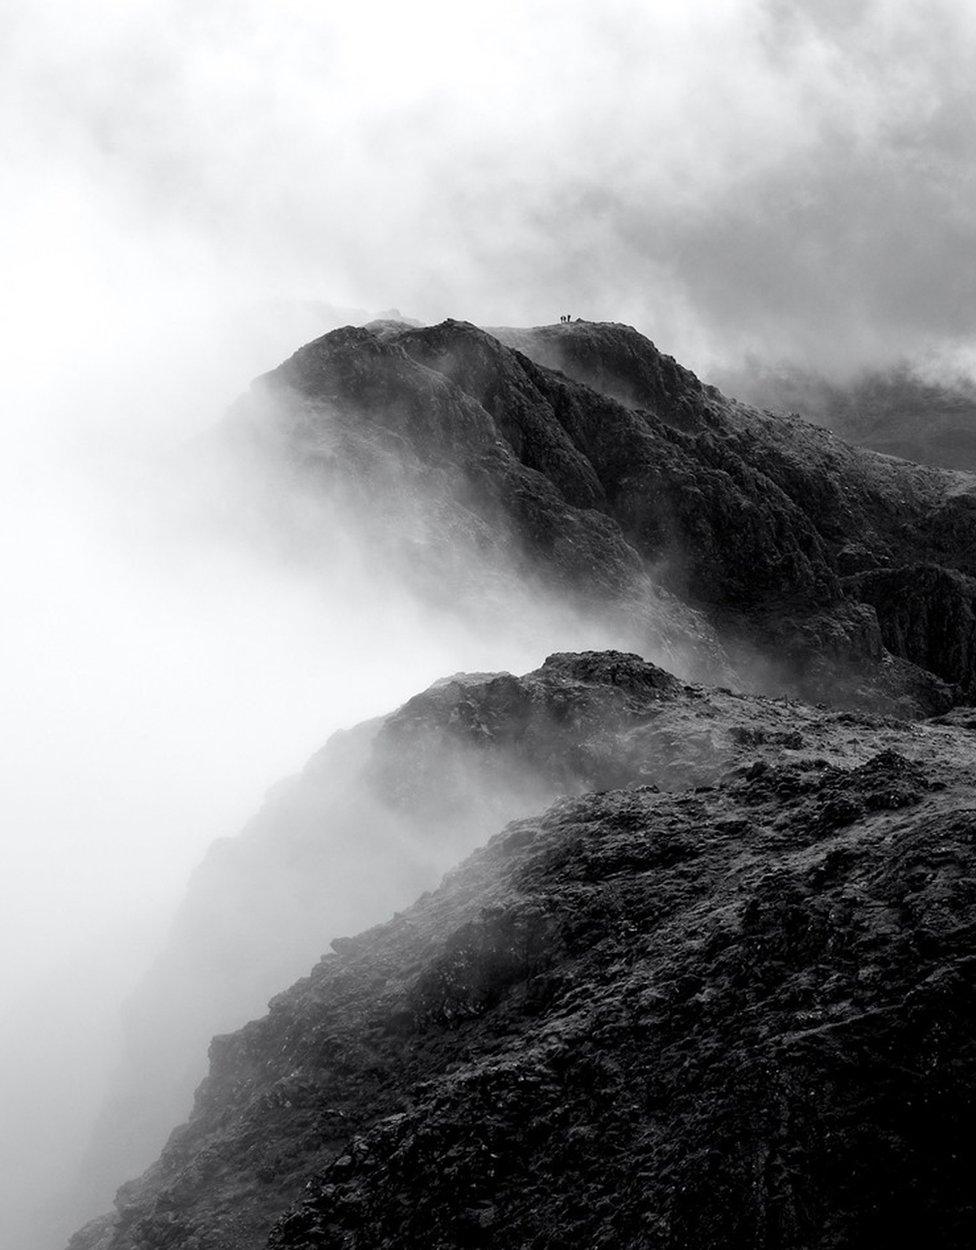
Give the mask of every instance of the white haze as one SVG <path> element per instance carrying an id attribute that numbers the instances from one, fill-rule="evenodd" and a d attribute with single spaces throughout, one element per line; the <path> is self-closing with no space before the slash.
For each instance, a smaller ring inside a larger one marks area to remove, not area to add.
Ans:
<path id="1" fill-rule="evenodd" d="M 274 781 L 295 770 L 334 730 L 391 708 L 448 671 L 531 667 L 561 639 L 550 621 L 489 639 L 421 609 L 396 582 L 355 566 L 356 546 L 332 554 L 342 585 L 325 583 L 292 564 L 279 568 L 260 544 L 236 545 L 222 512 L 240 502 L 171 498 L 166 489 L 173 444 L 218 418 L 243 380 L 288 350 L 272 326 L 265 342 L 246 357 L 218 319 L 177 334 L 156 307 L 148 320 L 105 302 L 105 342 L 87 343 L 82 361 L 74 357 L 70 334 L 56 346 L 58 371 L 80 365 L 69 384 L 18 398 L 30 420 L 13 427 L 16 453 L 3 468 L 4 571 L 8 605 L 0 624 L 7 693 L 4 721 L 4 858 L 0 889 L 0 988 L 4 1002 L 0 1175 L 5 1186 L 0 1244 L 29 1244 L 44 1226 L 32 1207 L 57 1201 L 61 1172 L 77 1164 L 115 1059 L 118 1005 L 158 950 L 190 871 L 214 838 L 236 833 Z M 326 327 L 302 326 L 297 341 Z M 587 641 L 577 631 L 562 641 Z"/>
<path id="2" fill-rule="evenodd" d="M 209 426 L 249 379 L 328 326 L 308 301 L 325 300 L 376 311 L 394 304 L 426 321 L 452 314 L 487 324 L 552 322 L 560 312 L 630 321 L 700 370 L 752 354 L 836 372 L 925 354 L 970 360 L 972 339 L 974 214 L 976 10 L 964 0 L 827 0 L 799 5 L 749 0 L 641 4 L 635 0 L 333 5 L 299 2 L 11 0 L 0 33 L 4 192 L 0 219 L 3 581 L 3 861 L 0 867 L 0 989 L 6 1009 L 0 1040 L 0 1244 L 41 1246 L 32 1210 L 77 1158 L 111 1053 L 116 1005 L 152 955 L 188 873 L 213 837 L 234 833 L 275 778 L 294 769 L 336 727 L 385 709 L 447 671 L 537 664 L 548 645 L 437 627 L 364 576 L 353 603 L 218 536 L 144 523 L 173 447 Z"/>

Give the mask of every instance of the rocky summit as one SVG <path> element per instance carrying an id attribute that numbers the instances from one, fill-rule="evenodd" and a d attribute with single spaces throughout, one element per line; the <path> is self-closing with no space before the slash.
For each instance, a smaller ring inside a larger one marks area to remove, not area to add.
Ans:
<path id="1" fill-rule="evenodd" d="M 255 507 L 248 521 L 325 574 L 338 536 L 353 531 L 375 574 L 400 580 L 418 600 L 489 630 L 541 601 L 608 642 L 595 650 L 557 651 L 530 673 L 454 673 L 387 714 L 334 737 L 296 776 L 281 783 L 240 836 L 218 842 L 194 877 L 167 946 L 130 1007 L 128 1052 L 94 1152 L 105 1175 L 130 1176 L 157 1153 L 181 1096 L 193 1110 L 145 1172 L 120 1188 L 114 1211 L 76 1233 L 70 1250 L 453 1250 L 457 1247 L 799 1250 L 927 1243 L 960 1250 L 976 1240 L 968 1127 L 976 1091 L 973 1021 L 976 918 L 976 478 L 846 445 L 826 429 L 727 400 L 625 325 L 581 323 L 488 331 L 457 321 L 426 328 L 388 318 L 318 338 L 252 387 L 211 439 L 276 500 L 284 484 L 297 509 Z"/>
<path id="2" fill-rule="evenodd" d="M 220 437 L 268 465 L 273 459 L 314 498 L 343 499 L 381 556 L 409 575 L 416 590 L 482 614 L 510 603 L 515 592 L 552 596 L 602 622 L 607 639 L 649 655 L 688 678 L 899 714 L 936 713 L 969 696 L 976 545 L 976 477 L 965 472 L 922 466 L 847 444 L 825 428 L 748 407 L 705 385 L 629 326 L 577 322 L 527 330 L 482 330 L 465 322 L 421 328 L 393 323 L 335 331 L 307 345 L 251 389 L 223 426 Z M 955 606 L 951 626 L 938 638 L 928 626 L 926 607 L 894 589 L 924 567 L 937 577 Z M 320 548 L 325 534 L 312 527 L 307 544 Z"/>

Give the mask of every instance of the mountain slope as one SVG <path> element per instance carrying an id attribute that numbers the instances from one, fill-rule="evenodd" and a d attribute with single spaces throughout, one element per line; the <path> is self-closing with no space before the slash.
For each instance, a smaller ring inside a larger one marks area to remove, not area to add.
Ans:
<path id="1" fill-rule="evenodd" d="M 822 428 L 749 409 L 703 385 L 628 326 L 576 324 L 491 334 L 450 320 L 436 327 L 337 331 L 306 346 L 259 384 L 228 425 L 236 438 L 272 438 L 279 454 L 311 492 L 349 490 L 384 498 L 383 515 L 364 518 L 391 559 L 436 594 L 451 586 L 458 602 L 479 601 L 479 590 L 464 581 L 471 568 L 505 567 L 518 585 L 537 587 L 599 617 L 608 634 L 694 679 L 717 680 L 730 659 L 738 682 L 879 709 L 932 712 L 946 706 L 969 678 L 949 656 L 892 653 L 879 623 L 875 602 L 860 597 L 854 574 L 927 562 L 971 577 L 976 570 L 976 498 L 973 478 L 903 462 L 848 446 Z M 403 524 L 411 500 L 414 525 Z"/>
<path id="2" fill-rule="evenodd" d="M 335 735 L 298 775 L 280 782 L 238 837 L 218 840 L 193 875 L 163 951 L 126 1007 L 125 1054 L 88 1157 L 88 1187 L 107 1192 L 157 1155 L 175 1119 L 186 1113 L 205 1070 L 208 1040 L 262 1012 L 270 995 L 306 972 L 334 936 L 383 919 L 413 898 L 508 820 L 545 808 L 555 797 L 642 780 L 668 784 L 707 780 L 726 748 L 697 733 L 683 738 L 672 725 L 683 686 L 661 670 L 648 669 L 644 679 L 618 681 L 613 660 L 567 661 L 555 657 L 527 676 L 460 674 L 437 684 L 389 715 Z"/>
<path id="3" fill-rule="evenodd" d="M 962 1247 L 974 1230 L 967 1178 L 972 1156 L 962 1127 L 973 1099 L 971 943 L 975 920 L 973 732 L 964 716 L 926 726 L 681 685 L 633 655 L 555 656 L 535 675 L 484 682 L 462 736 L 517 734 L 524 700 L 541 684 L 562 692 L 556 703 L 598 709 L 590 731 L 570 714 L 564 740 L 612 768 L 614 789 L 563 800 L 543 816 L 520 819 L 394 920 L 335 946 L 309 976 L 273 1001 L 269 1016 L 215 1042 L 192 1117 L 145 1176 L 120 1192 L 119 1214 L 76 1235 L 71 1250 L 131 1250 L 492 1245 L 753 1246 L 870 1245 L 898 1228 L 928 1229 L 941 1245 Z M 425 698 L 420 719 L 466 704 L 445 687 Z M 622 715 L 616 739 L 593 735 L 608 705 Z M 436 766 L 417 785 L 439 807 Z M 603 783 L 603 764 L 583 784 Z"/>
<path id="4" fill-rule="evenodd" d="M 405 580 L 411 593 L 477 622 L 504 622 L 536 603 L 550 603 L 659 658 L 687 676 L 716 678 L 729 671 L 719 641 L 704 615 L 664 588 L 600 502 L 603 493 L 594 472 L 545 411 L 523 403 L 522 417 L 536 417 L 531 448 L 521 459 L 483 404 L 443 374 L 407 354 L 399 343 L 404 332 L 347 328 L 308 344 L 272 373 L 258 380 L 214 436 L 219 449 L 230 449 L 249 462 L 248 485 L 265 473 L 274 484 L 275 497 L 298 497 L 299 539 L 313 563 L 335 533 L 354 532 L 381 576 Z M 266 518 L 269 530 L 281 523 L 277 511 Z"/>
<path id="5" fill-rule="evenodd" d="M 318 338 L 256 384 L 211 440 L 247 465 L 239 521 L 334 577 L 333 552 L 346 541 L 377 584 L 396 578 L 415 596 L 485 632 L 515 627 L 543 607 L 534 627 L 627 647 L 668 665 L 678 677 L 620 656 L 553 657 L 535 674 L 457 675 L 380 720 L 338 737 L 298 777 L 281 784 L 243 835 L 217 844 L 195 876 L 168 946 L 130 1007 L 128 1057 L 93 1151 L 93 1177 L 117 1178 L 149 1161 L 202 1072 L 206 1040 L 261 1011 L 268 995 L 304 972 L 336 933 L 379 921 L 402 906 L 507 821 L 537 813 L 559 796 L 651 784 L 670 790 L 722 781 L 746 757 L 846 769 L 890 748 L 930 762 L 970 741 L 956 723 L 939 732 L 683 685 L 704 681 L 906 717 L 945 712 L 976 690 L 976 501 L 972 479 L 851 448 L 821 428 L 750 409 L 705 386 L 628 326 L 582 323 L 488 333 L 460 321 L 422 328 L 390 319 Z"/>

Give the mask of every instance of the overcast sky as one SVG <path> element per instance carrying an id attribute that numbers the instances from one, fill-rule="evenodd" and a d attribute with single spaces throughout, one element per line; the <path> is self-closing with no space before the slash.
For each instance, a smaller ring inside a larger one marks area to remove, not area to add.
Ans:
<path id="1" fill-rule="evenodd" d="M 326 3 L 321 0 L 7 0 L 0 19 L 3 196 L 0 200 L 0 421 L 0 538 L 6 607 L 0 619 L 4 856 L 0 871 L 0 987 L 7 1002 L 99 934 L 120 961 L 92 1017 L 143 961 L 190 868 L 212 837 L 234 832 L 274 778 L 297 767 L 333 727 L 378 711 L 442 672 L 540 661 L 499 640 L 494 653 L 470 637 L 434 635 L 415 619 L 391 648 L 386 603 L 366 623 L 288 573 L 181 534 L 148 544 L 123 522 L 143 479 L 176 442 L 212 423 L 246 382 L 328 325 L 304 300 L 496 324 L 553 322 L 561 313 L 631 322 L 702 373 L 751 355 L 839 374 L 899 359 L 972 358 L 976 228 L 976 7 L 971 0 L 529 0 Z M 7 1073 L 31 1088 L 11 1054 L 38 1054 L 29 1036 L 4 1037 Z M 360 613 L 378 604 L 361 586 Z M 62 1081 L 85 1084 L 77 1064 Z"/>
<path id="2" fill-rule="evenodd" d="M 500 0 L 485 6 L 434 1 L 340 5 L 294 0 L 71 2 L 17 5 L 0 54 L 24 214 L 14 231 L 23 260 L 41 243 L 26 286 L 77 311 L 87 282 L 125 302 L 142 282 L 197 296 L 305 295 L 375 308 L 394 304 L 423 317 L 464 316 L 489 323 L 550 320 L 562 312 L 635 321 L 670 351 L 700 366 L 749 351 L 824 365 L 968 346 L 973 335 L 976 8 L 966 0 L 710 0 L 650 3 L 633 0 Z"/>

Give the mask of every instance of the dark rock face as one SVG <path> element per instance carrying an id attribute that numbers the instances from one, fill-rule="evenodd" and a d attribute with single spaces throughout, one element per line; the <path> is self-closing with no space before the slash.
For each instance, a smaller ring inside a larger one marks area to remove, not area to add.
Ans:
<path id="1" fill-rule="evenodd" d="M 663 587 L 610 512 L 596 471 L 553 414 L 545 373 L 470 325 L 450 322 L 432 331 L 390 332 L 379 338 L 365 329 L 336 331 L 310 344 L 256 384 L 251 396 L 237 405 L 223 432 L 224 439 L 279 460 L 315 499 L 339 500 L 385 566 L 408 578 L 415 593 L 475 615 L 511 614 L 525 597 L 552 598 L 602 624 L 622 643 L 657 657 L 688 676 L 714 680 L 730 675 L 723 649 L 705 615 Z M 473 395 L 456 383 L 462 364 L 449 367 L 445 353 L 452 347 L 471 369 Z M 614 408 L 597 395 L 581 392 L 583 402 Z"/>
<path id="2" fill-rule="evenodd" d="M 253 399 L 239 409 L 232 429 L 268 433 L 267 403 L 275 405 L 277 446 L 323 490 L 365 478 L 380 485 L 387 502 L 382 541 L 397 542 L 397 497 L 428 501 L 423 539 L 410 560 L 424 568 L 430 587 L 457 582 L 457 569 L 489 553 L 523 584 L 533 583 L 603 616 L 616 637 L 695 679 L 716 680 L 729 657 L 742 679 L 784 691 L 909 713 L 941 711 L 952 698 L 941 678 L 946 666 L 920 664 L 918 652 L 894 651 L 879 627 L 872 599 L 858 597 L 858 584 L 842 580 L 853 573 L 924 561 L 970 575 L 976 555 L 976 505 L 972 480 L 851 448 L 821 428 L 750 409 L 705 386 L 628 326 L 576 324 L 488 334 L 464 322 L 425 328 L 338 331 L 310 344 L 261 382 Z"/>
<path id="3" fill-rule="evenodd" d="M 453 807 L 428 791 L 445 750 L 524 753 L 547 776 L 600 788 L 630 767 L 629 788 L 576 795 L 512 824 L 394 920 L 334 946 L 308 977 L 274 1000 L 268 1016 L 212 1043 L 210 1075 L 198 1091 L 194 1113 L 147 1174 L 121 1191 L 117 1216 L 77 1234 L 71 1250 L 215 1250 L 483 1246 L 846 1247 L 931 1235 L 940 1246 L 969 1246 L 975 1229 L 966 1128 L 976 1090 L 971 942 L 976 920 L 973 732 L 957 712 L 928 726 L 690 687 L 630 655 L 555 656 L 523 680 L 504 675 L 438 684 L 385 721 L 391 755 L 372 751 L 373 784 L 428 819 Z"/>
<path id="4" fill-rule="evenodd" d="M 596 391 L 615 399 L 628 408 L 644 410 L 680 430 L 695 432 L 719 419 L 726 401 L 713 387 L 703 386 L 693 374 L 653 347 L 645 337 L 631 327 L 613 323 L 577 322 L 526 329 L 492 328 L 488 333 L 549 369 L 558 371 Z"/>
<path id="5" fill-rule="evenodd" d="M 958 687 L 963 698 L 971 702 L 976 694 L 976 580 L 959 572 L 932 565 L 913 565 L 862 573 L 852 580 L 859 598 L 872 604 L 877 614 L 886 647 Z"/>
<path id="6" fill-rule="evenodd" d="M 972 961 L 959 930 L 973 923 L 974 890 L 965 880 L 973 829 L 972 814 L 926 804 L 930 779 L 890 754 L 843 778 L 800 770 L 770 777 L 770 789 L 787 791 L 770 826 L 767 789 L 677 802 L 645 794 L 589 799 L 488 847 L 513 895 L 462 924 L 402 996 L 403 1020 L 380 1013 L 375 1027 L 397 1028 L 412 1057 L 396 1075 L 411 1091 L 320 1172 L 297 1209 L 279 1221 L 268 1244 L 277 1248 L 561 1245 L 743 1247 L 871 1246 L 933 1239 L 942 1247 L 971 1245 L 976 1212 L 968 1181 L 967 1123 L 976 1097 L 976 1052 L 967 1022 L 976 1003 Z M 446 1044 L 465 1060 L 422 1075 L 415 1060 Z M 369 967 L 381 938 L 375 933 L 339 958 Z"/>
<path id="7" fill-rule="evenodd" d="M 580 324 L 496 333 L 528 354 L 639 409 L 645 408 L 693 436 L 697 457 L 721 464 L 750 500 L 760 491 L 759 482 L 778 490 L 800 510 L 823 544 L 815 554 L 840 576 L 919 561 L 971 575 L 975 550 L 973 480 L 962 475 L 936 472 L 846 446 L 830 432 L 793 417 L 777 417 L 728 400 L 658 353 L 633 329 L 617 326 Z M 829 579 L 823 575 L 803 613 L 776 608 L 775 572 L 760 602 L 772 608 L 765 624 L 786 652 L 832 656 L 838 669 L 833 690 L 816 663 L 805 693 L 837 698 L 848 681 L 843 672 L 879 656 L 881 643 L 891 653 L 968 691 L 957 657 L 904 644 L 904 634 L 863 617 L 859 628 L 848 605 L 837 606 Z M 683 527 L 699 550 L 698 569 L 707 552 L 759 592 L 763 587 L 751 542 L 738 546 L 738 556 L 720 546 L 688 517 Z M 701 582 L 721 587 L 713 602 L 719 610 L 735 603 L 742 589 L 720 582 L 706 567 L 691 590 L 702 599 Z M 783 528 L 776 525 L 757 536 L 756 545 L 770 552 L 783 551 Z M 870 578 L 845 584 L 847 594 L 881 613 L 876 597 L 865 589 Z M 804 579 L 797 573 L 779 578 L 782 597 L 803 593 Z M 740 541 L 741 520 L 731 508 L 716 527 Z M 736 465 L 747 465 L 755 477 L 748 479 Z M 731 498 L 727 490 L 716 494 L 721 501 Z M 879 675 L 880 686 L 892 687 Z"/>
<path id="8" fill-rule="evenodd" d="M 511 338 L 524 351 L 553 359 L 571 376 L 591 383 L 598 377 L 609 391 L 627 395 L 634 409 L 648 408 L 665 421 L 673 408 L 695 411 L 694 420 L 680 416 L 672 422 L 694 435 L 695 456 L 719 464 L 740 481 L 746 465 L 768 488 L 776 487 L 794 503 L 825 544 L 826 561 L 835 569 L 839 552 L 853 543 L 875 567 L 907 552 L 940 552 L 940 562 L 966 570 L 973 558 L 973 517 L 963 515 L 945 543 L 937 535 L 943 510 L 965 514 L 973 506 L 972 479 L 896 460 L 848 445 L 826 430 L 794 417 L 778 417 L 726 398 L 681 368 L 630 327 L 586 324 L 497 333 Z M 654 366 L 667 373 L 668 386 L 647 385 L 646 374 Z"/>

